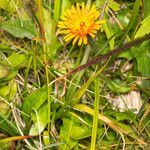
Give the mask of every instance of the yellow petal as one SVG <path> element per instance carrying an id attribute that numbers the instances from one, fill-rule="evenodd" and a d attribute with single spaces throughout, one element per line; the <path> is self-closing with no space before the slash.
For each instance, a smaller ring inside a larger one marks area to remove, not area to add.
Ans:
<path id="1" fill-rule="evenodd" d="M 89 35 L 94 38 L 96 36 L 94 34 L 90 32 Z"/>
<path id="2" fill-rule="evenodd" d="M 71 35 L 64 40 L 67 42 L 71 40 L 71 39 L 75 37 L 75 35 L 73 34 Z"/>
<path id="3" fill-rule="evenodd" d="M 90 6 L 91 5 L 87 4 L 85 9 L 87 10 L 85 11 L 89 13 L 90 7 Z"/>
<path id="4" fill-rule="evenodd" d="M 74 46 L 77 41 L 79 37 L 80 36 L 76 36 L 73 41 L 72 43 Z"/>
<path id="5" fill-rule="evenodd" d="M 70 30 L 61 30 L 57 33 L 61 34 L 65 34 L 70 33 Z"/>
<path id="6" fill-rule="evenodd" d="M 104 20 L 99 20 L 101 21 L 96 21 L 96 24 L 102 24 L 107 22 Z"/>
<path id="7" fill-rule="evenodd" d="M 92 33 L 96 34 L 98 32 L 95 30 L 91 30 Z"/>
<path id="8" fill-rule="evenodd" d="M 66 28 L 66 26 L 64 25 L 58 25 L 59 28 Z"/>
<path id="9" fill-rule="evenodd" d="M 82 14 L 84 14 L 85 8 L 84 2 L 82 2 Z"/>
<path id="10" fill-rule="evenodd" d="M 94 24 L 93 29 L 98 30 L 100 29 L 101 25 L 97 24 Z"/>
<path id="11" fill-rule="evenodd" d="M 64 38 L 65 39 L 72 35 L 72 33 L 68 33 Z"/>
<path id="12" fill-rule="evenodd" d="M 72 14 L 69 9 L 66 10 L 68 16 L 72 16 L 70 15 Z"/>
<path id="13" fill-rule="evenodd" d="M 67 18 L 63 16 L 61 16 L 60 19 L 63 20 L 67 20 Z"/>
<path id="14" fill-rule="evenodd" d="M 82 38 L 80 36 L 78 43 L 79 47 L 82 43 Z"/>
<path id="15" fill-rule="evenodd" d="M 86 44 L 87 44 L 87 39 L 86 35 L 83 39 L 83 43 Z"/>
<path id="16" fill-rule="evenodd" d="M 72 8 L 72 12 L 75 14 L 76 14 L 76 10 L 74 6 L 70 7 Z"/>

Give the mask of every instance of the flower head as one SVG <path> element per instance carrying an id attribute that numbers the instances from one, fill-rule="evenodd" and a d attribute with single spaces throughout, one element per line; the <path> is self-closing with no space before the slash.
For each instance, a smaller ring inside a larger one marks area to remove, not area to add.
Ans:
<path id="1" fill-rule="evenodd" d="M 71 6 L 71 9 L 67 9 L 64 13 L 64 15 L 60 17 L 61 19 L 62 20 L 58 22 L 58 26 L 61 30 L 60 29 L 59 34 L 65 34 L 64 40 L 67 42 L 73 40 L 73 46 L 78 40 L 78 45 L 81 45 L 82 43 L 87 44 L 87 37 L 88 35 L 94 38 L 97 31 L 98 30 L 100 29 L 101 25 L 104 21 L 97 21 L 98 18 L 100 14 L 100 12 L 96 10 L 96 8 L 94 4 L 91 8 L 90 5 L 85 6 L 83 2 L 81 6 L 79 5 L 81 4 L 77 3 L 76 6 Z"/>

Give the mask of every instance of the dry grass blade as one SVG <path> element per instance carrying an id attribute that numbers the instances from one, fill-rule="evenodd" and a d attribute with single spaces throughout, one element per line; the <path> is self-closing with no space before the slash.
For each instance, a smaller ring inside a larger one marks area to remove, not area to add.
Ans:
<path id="1" fill-rule="evenodd" d="M 143 120 L 147 117 L 150 112 L 150 104 L 144 113 L 139 123 L 138 128 L 140 130 Z"/>
<path id="2" fill-rule="evenodd" d="M 104 122 L 105 123 L 115 131 L 119 133 L 120 134 L 122 138 L 124 143 L 125 143 L 123 134 L 125 134 L 131 137 L 132 138 L 137 138 L 132 135 L 129 135 L 132 133 L 130 133 L 117 125 L 117 124 L 105 116 L 99 113 L 98 115 L 98 119 Z M 74 108 L 82 112 L 85 112 L 93 116 L 94 114 L 94 110 L 87 106 L 82 104 L 79 104 L 74 107 Z M 142 140 L 144 139 L 137 139 L 137 141 L 138 143 L 144 145 L 148 145 Z"/>

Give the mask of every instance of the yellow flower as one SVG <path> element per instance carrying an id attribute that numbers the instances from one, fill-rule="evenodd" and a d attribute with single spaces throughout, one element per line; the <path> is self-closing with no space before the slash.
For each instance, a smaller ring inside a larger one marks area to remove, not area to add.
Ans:
<path id="1" fill-rule="evenodd" d="M 76 6 L 71 6 L 71 7 L 70 11 L 68 8 L 64 13 L 64 15 L 60 17 L 62 21 L 60 21 L 58 22 L 58 26 L 60 29 L 59 34 L 65 34 L 64 40 L 67 42 L 73 40 L 72 44 L 74 45 L 78 40 L 78 45 L 81 45 L 82 43 L 87 44 L 87 37 L 88 35 L 94 38 L 97 31 L 98 30 L 100 29 L 101 25 L 104 21 L 97 21 L 98 18 L 100 14 L 100 12 L 96 10 L 96 8 L 94 4 L 91 8 L 90 5 L 85 6 L 83 2 L 81 5 L 78 3 L 77 2 Z"/>

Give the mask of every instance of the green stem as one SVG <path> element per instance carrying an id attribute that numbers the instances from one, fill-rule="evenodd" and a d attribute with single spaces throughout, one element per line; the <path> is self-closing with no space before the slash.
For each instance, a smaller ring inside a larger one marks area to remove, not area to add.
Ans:
<path id="1" fill-rule="evenodd" d="M 47 92 L 47 98 L 48 106 L 47 104 L 48 108 L 48 133 L 50 133 L 50 121 L 51 111 L 50 106 L 51 102 L 49 94 L 50 95 L 49 79 L 48 67 L 47 62 L 47 55 L 46 57 L 47 52 L 45 42 L 43 42 L 43 49 L 44 55 L 45 69 L 46 80 Z"/>
<path id="2" fill-rule="evenodd" d="M 91 141 L 91 145 L 90 150 L 95 150 L 96 138 L 97 133 L 98 121 L 99 106 L 99 102 L 100 94 L 99 96 L 100 86 L 100 81 L 98 77 L 95 79 L 95 94 L 94 109 L 93 123 L 92 134 Z"/>

